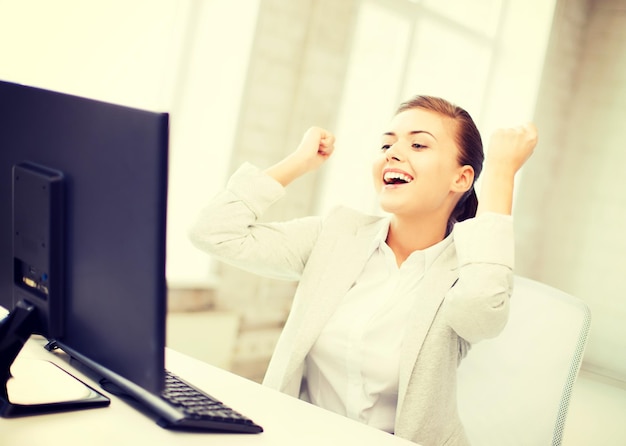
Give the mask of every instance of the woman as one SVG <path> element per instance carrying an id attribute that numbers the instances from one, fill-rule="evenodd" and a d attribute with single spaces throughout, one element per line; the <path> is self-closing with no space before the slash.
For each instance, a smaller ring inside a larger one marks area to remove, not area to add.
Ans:
<path id="1" fill-rule="evenodd" d="M 536 143 L 536 129 L 531 125 L 494 132 L 484 168 L 480 205 L 473 186 L 482 169 L 483 151 L 479 133 L 468 112 L 440 98 L 419 96 L 401 105 L 382 138 L 380 151 L 373 165 L 373 179 L 382 207 L 390 217 L 368 216 L 346 208 L 337 208 L 324 218 L 310 217 L 279 223 L 258 223 L 260 217 L 268 207 L 285 193 L 285 186 L 302 175 L 319 167 L 334 151 L 334 136 L 320 128 L 309 128 L 295 152 L 264 172 L 246 163 L 231 178 L 225 190 L 204 209 L 190 235 L 196 246 L 233 265 L 271 277 L 299 281 L 292 308 L 266 374 L 264 383 L 283 392 L 424 445 L 469 445 L 458 415 L 456 403 L 456 367 L 473 342 L 498 335 L 506 323 L 513 278 L 513 232 L 511 214 L 514 175 L 530 155 Z"/>

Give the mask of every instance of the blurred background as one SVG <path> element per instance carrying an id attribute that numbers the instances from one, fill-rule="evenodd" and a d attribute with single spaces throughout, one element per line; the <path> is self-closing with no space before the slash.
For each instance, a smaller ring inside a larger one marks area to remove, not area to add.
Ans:
<path id="1" fill-rule="evenodd" d="M 245 160 L 265 168 L 293 150 L 309 125 L 330 128 L 337 136 L 337 154 L 317 173 L 298 180 L 269 217 L 277 220 L 322 213 L 340 202 L 373 214 L 377 211 L 370 180 L 370 159 L 376 151 L 380 134 L 399 103 L 415 94 L 440 95 L 466 108 L 477 122 L 486 143 L 493 128 L 535 121 L 540 135 L 537 151 L 517 177 L 515 204 L 517 273 L 549 284 L 585 300 L 593 313 L 592 329 L 582 369 L 622 387 L 626 381 L 626 299 L 622 280 L 626 274 L 626 190 L 623 171 L 626 159 L 626 0 L 55 0 L 0 0 L 0 79 L 172 114 L 171 133 L 167 274 L 169 293 L 168 345 L 255 380 L 261 379 L 288 310 L 296 284 L 259 278 L 221 265 L 190 245 L 186 231 L 204 203 L 224 185 L 229 175 Z"/>

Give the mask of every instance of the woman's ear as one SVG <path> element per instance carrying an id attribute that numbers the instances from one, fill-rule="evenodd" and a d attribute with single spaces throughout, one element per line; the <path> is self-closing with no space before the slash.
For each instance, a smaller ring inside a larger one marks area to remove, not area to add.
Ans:
<path id="1" fill-rule="evenodd" d="M 455 192 L 459 192 L 463 193 L 467 191 L 472 187 L 474 180 L 474 170 L 472 166 L 468 165 L 463 165 L 465 166 L 460 166 L 452 186 L 452 190 Z"/>

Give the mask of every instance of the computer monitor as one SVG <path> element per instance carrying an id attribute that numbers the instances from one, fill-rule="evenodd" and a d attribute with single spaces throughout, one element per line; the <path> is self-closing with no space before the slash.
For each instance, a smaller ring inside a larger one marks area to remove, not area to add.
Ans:
<path id="1" fill-rule="evenodd" d="M 10 311 L 18 311 L 18 302 L 28 302 L 38 314 L 34 330 L 56 342 L 65 351 L 107 376 L 118 377 L 152 393 L 159 393 L 163 387 L 166 307 L 165 264 L 169 114 L 141 110 L 9 82 L 0 81 L 0 304 Z"/>

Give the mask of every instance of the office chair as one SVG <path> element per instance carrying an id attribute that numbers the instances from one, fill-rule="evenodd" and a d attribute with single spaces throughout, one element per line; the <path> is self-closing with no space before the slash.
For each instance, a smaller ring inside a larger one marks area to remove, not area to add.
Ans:
<path id="1" fill-rule="evenodd" d="M 458 369 L 458 396 L 459 412 L 472 446 L 560 446 L 572 389 L 579 370 L 590 327 L 591 315 L 588 307 L 583 301 L 547 285 L 515 275 L 508 325 L 498 337 L 474 344 Z"/>

